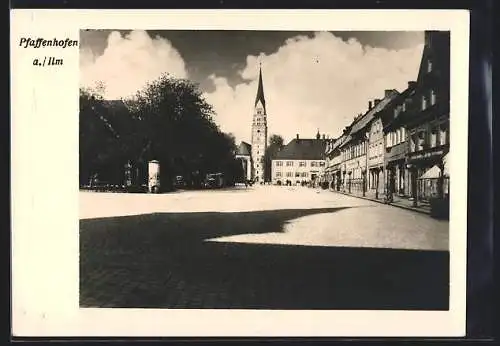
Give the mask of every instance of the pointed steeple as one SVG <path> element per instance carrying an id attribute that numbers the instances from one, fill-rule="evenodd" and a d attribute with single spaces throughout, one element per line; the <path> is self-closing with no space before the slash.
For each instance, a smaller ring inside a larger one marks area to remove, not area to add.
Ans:
<path id="1" fill-rule="evenodd" d="M 262 77 L 262 70 L 261 65 L 260 63 L 259 72 L 259 77 L 258 88 L 255 102 L 255 106 L 257 106 L 258 102 L 260 101 L 262 104 L 264 108 L 264 113 L 266 113 L 266 107 L 264 93 Z"/>

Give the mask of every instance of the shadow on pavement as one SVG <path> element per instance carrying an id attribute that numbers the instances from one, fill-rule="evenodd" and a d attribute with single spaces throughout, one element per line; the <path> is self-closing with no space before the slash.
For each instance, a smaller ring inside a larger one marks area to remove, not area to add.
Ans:
<path id="1" fill-rule="evenodd" d="M 281 232 L 287 221 L 309 215 L 337 212 L 344 208 L 321 208 L 317 209 L 283 210 L 225 213 L 210 212 L 192 213 L 163 213 L 84 220 L 80 220 L 80 306 L 85 307 L 161 308 L 254 309 L 336 309 L 447 310 L 449 293 L 449 252 L 362 248 L 251 244 L 208 242 L 204 240 L 218 237 L 252 233 Z"/>

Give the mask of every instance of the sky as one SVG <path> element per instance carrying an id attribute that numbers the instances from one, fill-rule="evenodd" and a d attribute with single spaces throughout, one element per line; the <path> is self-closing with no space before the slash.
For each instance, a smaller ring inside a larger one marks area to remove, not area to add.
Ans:
<path id="1" fill-rule="evenodd" d="M 214 106 L 216 113 L 215 120 L 222 130 L 233 134 L 237 141 L 250 141 L 252 120 L 260 63 L 262 70 L 268 121 L 268 134 L 282 135 L 287 143 L 298 134 L 303 138 L 313 138 L 318 131 L 332 138 L 338 137 L 355 116 L 366 111 L 370 100 L 383 97 L 385 89 L 395 89 L 401 92 L 407 87 L 408 81 L 416 80 L 421 57 L 424 38 L 424 32 L 357 32 L 353 31 L 331 32 L 251 31 L 134 31 L 112 30 L 82 30 L 80 34 L 80 87 L 95 87 L 98 81 L 103 82 L 106 88 L 104 97 L 108 99 L 128 98 L 164 72 L 179 78 L 186 78 L 198 83 L 207 101 Z"/>

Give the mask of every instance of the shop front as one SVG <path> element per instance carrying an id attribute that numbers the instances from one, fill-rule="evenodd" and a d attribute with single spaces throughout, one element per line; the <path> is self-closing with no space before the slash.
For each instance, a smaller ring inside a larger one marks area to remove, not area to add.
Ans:
<path id="1" fill-rule="evenodd" d="M 410 173 L 410 196 L 416 206 L 419 203 L 429 203 L 433 199 L 447 199 L 449 196 L 449 176 L 447 148 L 433 148 L 415 153 L 409 153 L 406 162 L 406 167 Z"/>

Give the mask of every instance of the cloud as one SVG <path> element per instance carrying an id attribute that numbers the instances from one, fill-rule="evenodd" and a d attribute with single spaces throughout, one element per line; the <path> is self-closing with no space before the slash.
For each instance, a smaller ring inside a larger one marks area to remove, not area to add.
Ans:
<path id="1" fill-rule="evenodd" d="M 287 142 L 298 133 L 303 137 L 314 137 L 319 127 L 320 132 L 334 137 L 339 135 L 342 128 L 348 125 L 356 115 L 366 111 L 369 100 L 383 97 L 385 89 L 396 89 L 402 92 L 406 87 L 408 81 L 416 79 L 423 46 L 400 50 L 391 50 L 363 46 L 357 41 L 352 39 L 346 42 L 330 33 L 320 32 L 311 38 L 300 36 L 289 39 L 274 54 L 247 57 L 245 67 L 239 72 L 242 78 L 250 81 L 231 88 L 226 79 L 214 76 L 210 77 L 215 85 L 215 90 L 207 95 L 207 100 L 214 105 L 217 115 L 216 120 L 224 131 L 232 132 L 238 140 L 249 141 L 254 102 L 257 88 L 258 70 L 258 60 L 262 61 L 264 87 L 268 114 L 268 132 L 282 135 Z"/>
<path id="2" fill-rule="evenodd" d="M 159 37 L 152 38 L 144 31 L 133 31 L 124 36 L 115 31 L 108 36 L 107 45 L 102 55 L 96 57 L 90 49 L 82 49 L 80 53 L 80 70 L 81 86 L 88 87 L 94 87 L 97 81 L 103 82 L 106 88 L 105 98 L 115 99 L 132 95 L 145 86 L 147 82 L 154 80 L 163 73 L 168 73 L 175 77 L 186 78 L 187 74 L 185 64 L 179 52 L 173 47 L 169 41 Z"/>
<path id="3" fill-rule="evenodd" d="M 245 81 L 232 87 L 227 79 L 213 74 L 208 77 L 215 87 L 213 91 L 205 94 L 207 101 L 213 105 L 217 114 L 215 120 L 223 131 L 233 133 L 237 140 L 250 141 L 253 108 L 257 89 L 258 63 L 262 61 L 264 86 L 268 115 L 268 134 L 281 134 L 287 142 L 298 133 L 303 137 L 314 137 L 319 127 L 320 132 L 334 137 L 339 135 L 342 129 L 349 124 L 356 115 L 366 111 L 369 100 L 383 97 L 385 89 L 405 90 L 408 81 L 416 79 L 422 51 L 422 45 L 407 49 L 395 50 L 363 46 L 355 39 L 345 41 L 328 32 L 318 32 L 313 37 L 297 36 L 289 39 L 273 54 L 247 57 L 241 69 L 235 72 Z M 106 98 L 112 99 L 131 95 L 164 72 L 180 78 L 189 78 L 183 58 L 168 40 L 159 37 L 151 38 L 145 31 L 134 31 L 124 36 L 114 31 L 108 36 L 107 45 L 102 55 L 97 56 L 90 50 L 82 48 L 80 58 L 82 86 L 95 86 L 96 81 L 103 81 L 106 87 Z"/>

